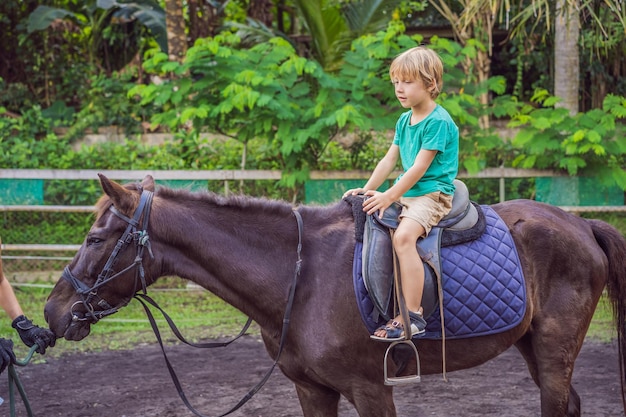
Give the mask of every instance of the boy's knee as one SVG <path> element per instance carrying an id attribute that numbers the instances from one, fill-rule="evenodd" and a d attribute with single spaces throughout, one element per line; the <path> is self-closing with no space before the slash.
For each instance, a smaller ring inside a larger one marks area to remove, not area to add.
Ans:
<path id="1" fill-rule="evenodd" d="M 393 237 L 393 246 L 398 250 L 405 248 L 409 248 L 415 245 L 417 241 L 413 237 L 406 233 L 400 233 L 396 232 Z"/>

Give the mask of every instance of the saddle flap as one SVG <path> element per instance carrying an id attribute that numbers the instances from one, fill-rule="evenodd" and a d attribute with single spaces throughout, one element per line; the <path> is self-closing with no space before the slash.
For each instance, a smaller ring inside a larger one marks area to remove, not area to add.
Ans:
<path id="1" fill-rule="evenodd" d="M 394 290 L 393 275 L 393 247 L 388 227 L 381 224 L 378 219 L 373 216 L 367 216 L 363 238 L 362 261 L 362 273 L 364 285 L 377 312 L 387 321 L 395 316 L 393 301 Z M 424 269 L 425 275 L 422 304 L 425 317 L 429 316 L 438 306 L 436 275 L 440 273 L 439 249 L 441 233 L 441 229 L 435 229 L 428 239 L 431 243 L 426 246 L 427 252 L 422 249 L 423 240 L 417 248 L 424 261 Z"/>
<path id="2" fill-rule="evenodd" d="M 403 207 L 399 202 L 394 202 L 385 210 L 382 217 L 379 216 L 379 211 L 376 211 L 373 215 L 367 217 L 372 217 L 375 221 L 384 226 L 390 229 L 396 229 L 399 224 L 399 217 L 402 211 Z"/>
<path id="3" fill-rule="evenodd" d="M 367 216 L 363 237 L 362 268 L 362 274 L 365 286 L 369 294 L 370 298 L 376 309 L 386 320 L 392 319 L 393 315 L 392 299 L 393 293 L 393 255 L 391 241 L 389 231 L 387 227 L 382 225 L 372 216 Z"/>

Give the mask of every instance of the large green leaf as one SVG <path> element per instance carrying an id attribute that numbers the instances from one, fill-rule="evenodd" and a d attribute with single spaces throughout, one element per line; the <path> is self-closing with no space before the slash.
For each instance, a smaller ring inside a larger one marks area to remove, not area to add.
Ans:
<path id="1" fill-rule="evenodd" d="M 338 6 L 329 6 L 327 0 L 294 0 L 294 3 L 312 40 L 313 52 L 316 59 L 323 67 L 327 66 L 328 57 L 332 45 L 348 28 L 344 19 Z"/>
<path id="2" fill-rule="evenodd" d="M 353 40 L 366 33 L 374 33 L 385 29 L 391 19 L 393 10 L 400 4 L 400 0 L 361 0 L 344 3 L 341 8 L 331 4 L 326 0 L 294 0 L 297 9 L 311 37 L 315 58 L 326 69 L 333 70 L 338 68 L 345 52 L 349 50 Z"/>
<path id="3" fill-rule="evenodd" d="M 125 19 L 135 19 L 148 28 L 154 37 L 161 50 L 167 53 L 168 49 L 167 38 L 166 13 L 155 0 L 139 0 L 132 2 L 119 2 L 115 0 L 97 0 L 98 7 L 108 10 L 116 7 L 118 10 L 114 11 L 113 16 Z"/>
<path id="4" fill-rule="evenodd" d="M 385 29 L 391 18 L 393 12 L 400 4 L 401 0 L 358 0 L 360 1 L 346 2 L 342 8 L 342 12 L 351 31 L 359 36 L 368 33 L 374 33 Z"/>
<path id="5" fill-rule="evenodd" d="M 77 18 L 77 15 L 70 11 L 58 8 L 55 8 L 47 6 L 38 6 L 28 17 L 27 29 L 28 33 L 47 29 L 55 20 L 64 18 L 69 16 Z"/>

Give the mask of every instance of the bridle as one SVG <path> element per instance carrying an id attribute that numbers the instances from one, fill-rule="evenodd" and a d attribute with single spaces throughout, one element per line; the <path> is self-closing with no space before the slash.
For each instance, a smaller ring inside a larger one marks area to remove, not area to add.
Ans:
<path id="1" fill-rule="evenodd" d="M 144 251 L 147 247 L 151 259 L 153 257 L 149 237 L 147 232 L 153 196 L 153 191 L 142 190 L 139 204 L 131 218 L 118 211 L 114 206 L 110 206 L 110 211 L 118 217 L 127 222 L 127 226 L 112 252 L 93 286 L 89 287 L 75 276 L 70 270 L 69 265 L 64 268 L 62 278 L 70 282 L 81 299 L 72 305 L 72 321 L 89 321 L 94 324 L 102 318 L 115 313 L 132 299 L 133 295 L 129 295 L 128 299 L 116 306 L 113 306 L 97 294 L 100 288 L 133 268 L 137 268 L 135 272 L 135 284 L 140 279 L 143 293 L 147 292 L 147 286 L 143 264 Z M 133 242 L 135 243 L 136 253 L 134 261 L 125 268 L 118 272 L 113 269 L 119 253 Z M 74 311 L 74 307 L 81 304 L 86 308 L 86 314 L 80 315 Z M 100 309 L 96 311 L 93 305 L 94 300 Z M 142 218 L 141 227 L 139 227 Z"/>

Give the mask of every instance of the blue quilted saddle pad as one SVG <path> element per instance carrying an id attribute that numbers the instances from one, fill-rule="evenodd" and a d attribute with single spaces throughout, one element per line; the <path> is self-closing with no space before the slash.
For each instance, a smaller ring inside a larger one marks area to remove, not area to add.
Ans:
<path id="1" fill-rule="evenodd" d="M 524 316 L 526 307 L 526 293 L 524 279 L 517 251 L 509 230 L 497 213 L 490 206 L 482 206 L 486 220 L 486 230 L 479 239 L 467 243 L 441 248 L 441 259 L 444 305 L 444 318 L 446 338 L 463 338 L 488 335 L 506 331 L 518 325 Z M 363 281 L 361 271 L 361 257 L 362 245 L 357 242 L 353 267 L 353 279 L 358 305 L 364 323 L 371 333 L 384 322 L 376 312 Z M 438 308 L 427 320 L 426 333 L 419 338 L 438 339 L 442 338 L 440 313 Z"/>

